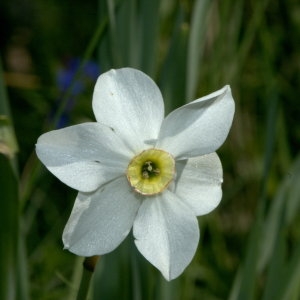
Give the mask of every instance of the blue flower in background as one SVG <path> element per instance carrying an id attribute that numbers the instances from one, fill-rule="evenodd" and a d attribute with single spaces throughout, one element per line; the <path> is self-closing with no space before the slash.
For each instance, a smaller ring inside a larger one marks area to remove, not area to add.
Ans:
<path id="1" fill-rule="evenodd" d="M 74 82 L 76 73 L 82 61 L 78 58 L 71 58 L 58 70 L 56 80 L 58 89 L 61 95 L 62 95 L 72 86 L 70 93 L 70 97 L 58 122 L 57 127 L 58 129 L 67 125 L 69 120 L 69 115 L 74 106 L 76 96 L 80 95 L 90 84 L 94 84 L 100 73 L 100 69 L 97 63 L 93 61 L 87 61 L 84 65 L 81 74 L 80 79 Z M 59 106 L 61 98 L 60 96 L 58 103 L 57 101 L 57 106 Z"/>
<path id="2" fill-rule="evenodd" d="M 70 86 L 73 83 L 74 77 L 82 61 L 78 58 L 72 58 L 65 63 L 64 67 L 58 70 L 57 77 L 57 83 L 58 87 L 61 92 L 65 92 Z M 98 77 L 100 73 L 100 69 L 98 65 L 93 61 L 88 61 L 84 66 L 82 72 L 84 76 L 84 81 L 78 81 L 74 83 L 73 88 L 71 92 L 72 96 L 76 96 L 83 91 L 87 83 L 91 81 L 94 82 Z"/>

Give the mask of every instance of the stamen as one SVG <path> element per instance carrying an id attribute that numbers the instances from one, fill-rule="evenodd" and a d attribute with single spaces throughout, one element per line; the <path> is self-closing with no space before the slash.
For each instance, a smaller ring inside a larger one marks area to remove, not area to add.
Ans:
<path id="1" fill-rule="evenodd" d="M 149 177 L 149 173 L 147 171 L 143 171 L 142 173 L 142 177 L 146 179 L 150 178 Z"/>
<path id="2" fill-rule="evenodd" d="M 157 168 L 154 162 L 150 161 L 147 161 L 143 164 L 142 169 L 142 177 L 147 179 L 154 176 L 157 176 L 160 172 L 159 168 Z"/>

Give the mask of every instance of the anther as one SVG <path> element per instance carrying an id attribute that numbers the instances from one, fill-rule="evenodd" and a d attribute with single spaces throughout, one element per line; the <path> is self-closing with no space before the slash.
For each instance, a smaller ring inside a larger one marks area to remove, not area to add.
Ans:
<path id="1" fill-rule="evenodd" d="M 146 179 L 150 178 L 149 177 L 149 173 L 147 171 L 143 171 L 142 173 L 142 177 Z"/>

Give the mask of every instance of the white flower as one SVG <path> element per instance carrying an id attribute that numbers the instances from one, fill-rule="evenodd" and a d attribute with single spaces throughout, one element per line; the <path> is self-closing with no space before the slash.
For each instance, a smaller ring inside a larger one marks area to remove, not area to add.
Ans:
<path id="1" fill-rule="evenodd" d="M 136 246 L 145 258 L 162 272 L 163 276 L 168 280 L 174 279 L 181 274 L 194 256 L 199 240 L 199 230 L 197 217 L 213 210 L 221 201 L 222 166 L 215 151 L 222 145 L 230 129 L 234 112 L 234 103 L 229 86 L 183 106 L 171 113 L 164 119 L 164 108 L 162 96 L 156 84 L 145 74 L 137 70 L 125 68 L 107 72 L 100 76 L 96 84 L 93 97 L 93 108 L 97 122 L 77 125 L 43 134 L 38 140 L 36 150 L 38 157 L 52 173 L 67 185 L 79 191 L 70 217 L 63 233 L 64 246 L 75 254 L 83 256 L 101 255 L 112 251 L 125 239 L 132 227 Z"/>

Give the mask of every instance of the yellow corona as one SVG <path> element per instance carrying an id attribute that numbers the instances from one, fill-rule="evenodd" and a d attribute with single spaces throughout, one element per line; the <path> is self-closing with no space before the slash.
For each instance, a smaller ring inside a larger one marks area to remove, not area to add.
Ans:
<path id="1" fill-rule="evenodd" d="M 163 191 L 170 183 L 173 180 L 175 172 L 175 163 L 174 159 L 171 154 L 162 150 L 153 148 L 144 151 L 134 157 L 130 162 L 127 169 L 127 177 L 130 184 L 134 189 L 137 192 L 144 195 L 152 195 L 157 194 Z"/>

